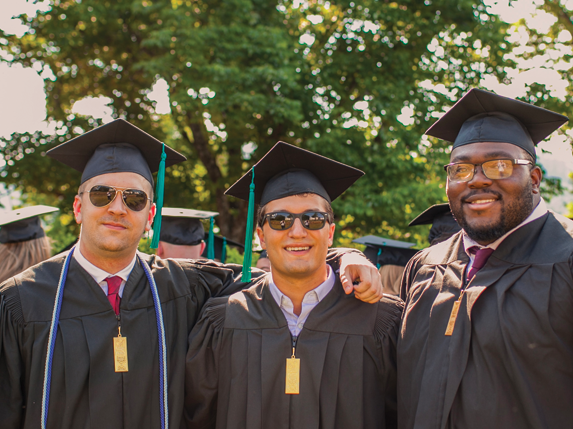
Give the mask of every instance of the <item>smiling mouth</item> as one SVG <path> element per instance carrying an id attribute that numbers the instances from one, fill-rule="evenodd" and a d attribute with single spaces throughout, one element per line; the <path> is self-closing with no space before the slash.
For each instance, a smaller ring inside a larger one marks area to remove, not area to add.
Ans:
<path id="1" fill-rule="evenodd" d="M 284 248 L 288 251 L 296 252 L 301 251 L 305 251 L 310 249 L 310 246 L 300 246 L 296 247 L 292 246 L 290 247 L 289 247 Z"/>
<path id="2" fill-rule="evenodd" d="M 497 199 L 493 198 L 489 199 L 482 199 L 476 200 L 469 202 L 466 203 L 470 204 L 484 204 L 497 201 Z"/>

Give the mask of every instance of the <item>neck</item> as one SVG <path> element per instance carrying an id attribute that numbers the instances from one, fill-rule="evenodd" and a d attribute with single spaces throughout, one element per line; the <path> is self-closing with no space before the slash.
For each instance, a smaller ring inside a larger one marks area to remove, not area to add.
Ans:
<path id="1" fill-rule="evenodd" d="M 120 252 L 101 251 L 95 252 L 80 239 L 79 248 L 84 258 L 97 267 L 111 274 L 115 274 L 128 266 L 135 256 L 136 249 L 132 249 Z"/>
<path id="2" fill-rule="evenodd" d="M 296 315 L 300 315 L 302 308 L 302 302 L 306 293 L 316 288 L 326 281 L 328 277 L 328 271 L 326 262 L 322 267 L 312 274 L 299 277 L 293 275 L 289 273 L 281 273 L 273 269 L 272 274 L 273 281 L 279 290 L 292 301 L 294 308 L 294 312 Z"/>

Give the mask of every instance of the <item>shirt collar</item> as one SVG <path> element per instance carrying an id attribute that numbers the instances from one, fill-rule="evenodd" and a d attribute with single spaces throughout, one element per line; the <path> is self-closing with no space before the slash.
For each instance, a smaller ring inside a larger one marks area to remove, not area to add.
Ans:
<path id="1" fill-rule="evenodd" d="M 318 301 L 319 302 L 328 294 L 334 285 L 336 278 L 334 273 L 330 266 L 327 263 L 327 270 L 328 274 L 326 280 L 314 289 L 306 293 L 305 297 L 311 293 L 316 293 Z M 289 302 L 293 302 L 277 287 L 272 278 L 272 269 L 269 284 L 269 288 L 271 293 L 277 304 L 281 307 L 284 298 L 288 299 Z"/>
<path id="2" fill-rule="evenodd" d="M 75 250 L 73 256 L 81 267 L 90 274 L 98 284 L 104 281 L 107 277 L 114 276 L 118 276 L 125 282 L 127 282 L 129 276 L 135 264 L 136 260 L 136 254 L 132 261 L 125 268 L 114 274 L 113 273 L 109 273 L 99 268 L 90 262 L 84 257 L 79 248 L 79 245 L 77 245 Z"/>
<path id="3" fill-rule="evenodd" d="M 480 248 L 488 247 L 494 249 L 494 250 L 512 233 L 523 226 L 545 215 L 548 211 L 546 204 L 542 197 L 537 206 L 525 220 L 517 226 L 511 230 L 495 241 L 491 243 L 486 246 L 481 245 L 472 239 L 463 230 L 463 239 L 464 249 L 466 253 L 470 258 L 474 257 L 467 251 L 471 247 L 476 246 Z"/>

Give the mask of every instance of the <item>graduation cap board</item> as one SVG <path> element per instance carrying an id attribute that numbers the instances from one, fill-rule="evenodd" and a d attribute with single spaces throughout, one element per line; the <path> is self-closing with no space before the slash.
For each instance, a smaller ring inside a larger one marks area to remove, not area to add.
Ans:
<path id="1" fill-rule="evenodd" d="M 250 281 L 250 273 L 254 209 L 254 203 L 265 205 L 271 201 L 298 194 L 313 193 L 322 197 L 330 203 L 338 197 L 349 187 L 365 173 L 360 170 L 309 151 L 283 142 L 278 142 L 272 149 L 263 156 L 259 162 L 255 165 L 224 193 L 249 202 L 248 218 L 242 281 Z"/>
<path id="2" fill-rule="evenodd" d="M 0 243 L 4 244 L 22 242 L 44 237 L 45 233 L 42 227 L 39 216 L 60 210 L 58 208 L 44 205 L 36 205 L 15 210 L 1 214 L 0 225 Z"/>
<path id="3" fill-rule="evenodd" d="M 486 91 L 474 88 L 468 92 L 445 114 L 426 131 L 427 135 L 433 136 L 453 143 L 453 148 L 468 144 L 482 142 L 494 142 L 515 144 L 525 150 L 535 158 L 535 146 L 568 121 L 568 117 L 524 102 L 505 97 Z"/>
<path id="4" fill-rule="evenodd" d="M 365 256 L 374 264 L 379 268 L 384 265 L 392 265 L 405 266 L 407 263 L 419 250 L 411 248 L 416 244 L 412 243 L 399 241 L 372 235 L 369 235 L 353 240 L 353 242 L 366 245 L 367 246 L 364 252 Z"/>
<path id="5" fill-rule="evenodd" d="M 450 210 L 450 207 L 448 203 L 444 203 L 440 204 L 437 204 L 430 207 L 420 214 L 408 224 L 411 226 L 431 224 L 432 226 L 428 236 L 428 240 L 432 246 L 433 245 L 446 240 L 457 232 L 461 230 L 461 228 L 454 218 Z"/>
<path id="6" fill-rule="evenodd" d="M 163 203 L 163 187 L 165 168 L 186 160 L 185 157 L 137 127 L 122 119 L 118 119 L 81 135 L 48 151 L 47 155 L 82 173 L 81 183 L 100 175 L 109 173 L 130 172 L 138 174 L 145 178 L 150 184 L 154 183 L 152 173 L 158 172 L 156 194 L 157 214 L 154 223 L 154 237 L 151 247 L 156 249 L 159 239 L 159 233 L 161 226 L 161 214 Z"/>
<path id="7" fill-rule="evenodd" d="M 227 254 L 227 246 L 232 246 L 237 248 L 241 254 L 244 252 L 244 245 L 234 241 L 222 236 L 216 235 L 214 237 L 214 257 L 209 257 L 207 253 L 207 249 L 206 248 L 201 256 L 210 259 L 217 259 L 223 263 L 225 263 Z"/>
<path id="8" fill-rule="evenodd" d="M 213 228 L 214 218 L 219 213 L 215 212 L 181 208 L 163 207 L 162 212 L 163 219 L 160 235 L 160 240 L 171 244 L 178 245 L 194 246 L 199 244 L 205 239 L 205 232 L 201 219 L 210 219 L 209 237 L 208 239 L 207 254 L 214 254 Z M 212 250 L 209 252 L 209 245 Z"/>

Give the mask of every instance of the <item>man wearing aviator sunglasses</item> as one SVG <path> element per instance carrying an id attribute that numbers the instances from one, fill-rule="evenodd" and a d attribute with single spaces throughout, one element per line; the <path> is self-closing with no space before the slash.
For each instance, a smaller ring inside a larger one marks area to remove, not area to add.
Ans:
<path id="1" fill-rule="evenodd" d="M 29 269 L 0 285 L 0 420 L 2 429 L 46 427 L 68 429 L 83 427 L 120 429 L 179 427 L 183 412 L 184 380 L 187 339 L 201 308 L 208 298 L 236 292 L 246 285 L 235 280 L 240 272 L 241 266 L 219 264 L 207 260 L 167 259 L 139 253 L 137 247 L 143 234 L 151 229 L 157 208 L 153 201 L 153 172 L 183 161 L 184 157 L 128 122 L 119 119 L 82 135 L 49 151 L 48 155 L 81 172 L 81 184 L 73 205 L 75 220 L 82 225 L 79 242 L 73 249 Z M 340 253 L 335 251 L 330 255 L 334 264 L 340 261 Z M 254 279 L 262 272 L 254 271 Z"/>
<path id="2" fill-rule="evenodd" d="M 278 427 L 288 428 L 375 429 L 396 427 L 396 372 L 395 345 L 403 302 L 393 297 L 375 298 L 365 303 L 346 293 L 326 258 L 328 248 L 332 245 L 335 227 L 331 202 L 364 174 L 359 170 L 294 146 L 279 142 L 243 177 L 227 190 L 227 194 L 247 200 L 254 184 L 254 200 L 259 206 L 257 235 L 271 263 L 271 271 L 248 289 L 225 298 L 214 298 L 206 304 L 201 318 L 190 335 L 187 360 L 185 413 L 188 428 L 260 429 Z"/>
<path id="3" fill-rule="evenodd" d="M 567 121 L 566 117 L 528 104 L 473 88 L 428 130 L 427 134 L 454 143 L 449 164 L 445 166 L 447 174 L 446 190 L 452 214 L 463 229 L 448 239 L 417 254 L 410 262 L 403 277 L 402 296 L 406 302 L 398 346 L 398 389 L 400 396 L 398 416 L 401 428 L 540 428 L 573 427 L 573 416 L 569 409 L 573 393 L 573 228 L 571 221 L 548 210 L 540 194 L 541 170 L 535 163 L 535 146 Z"/>

